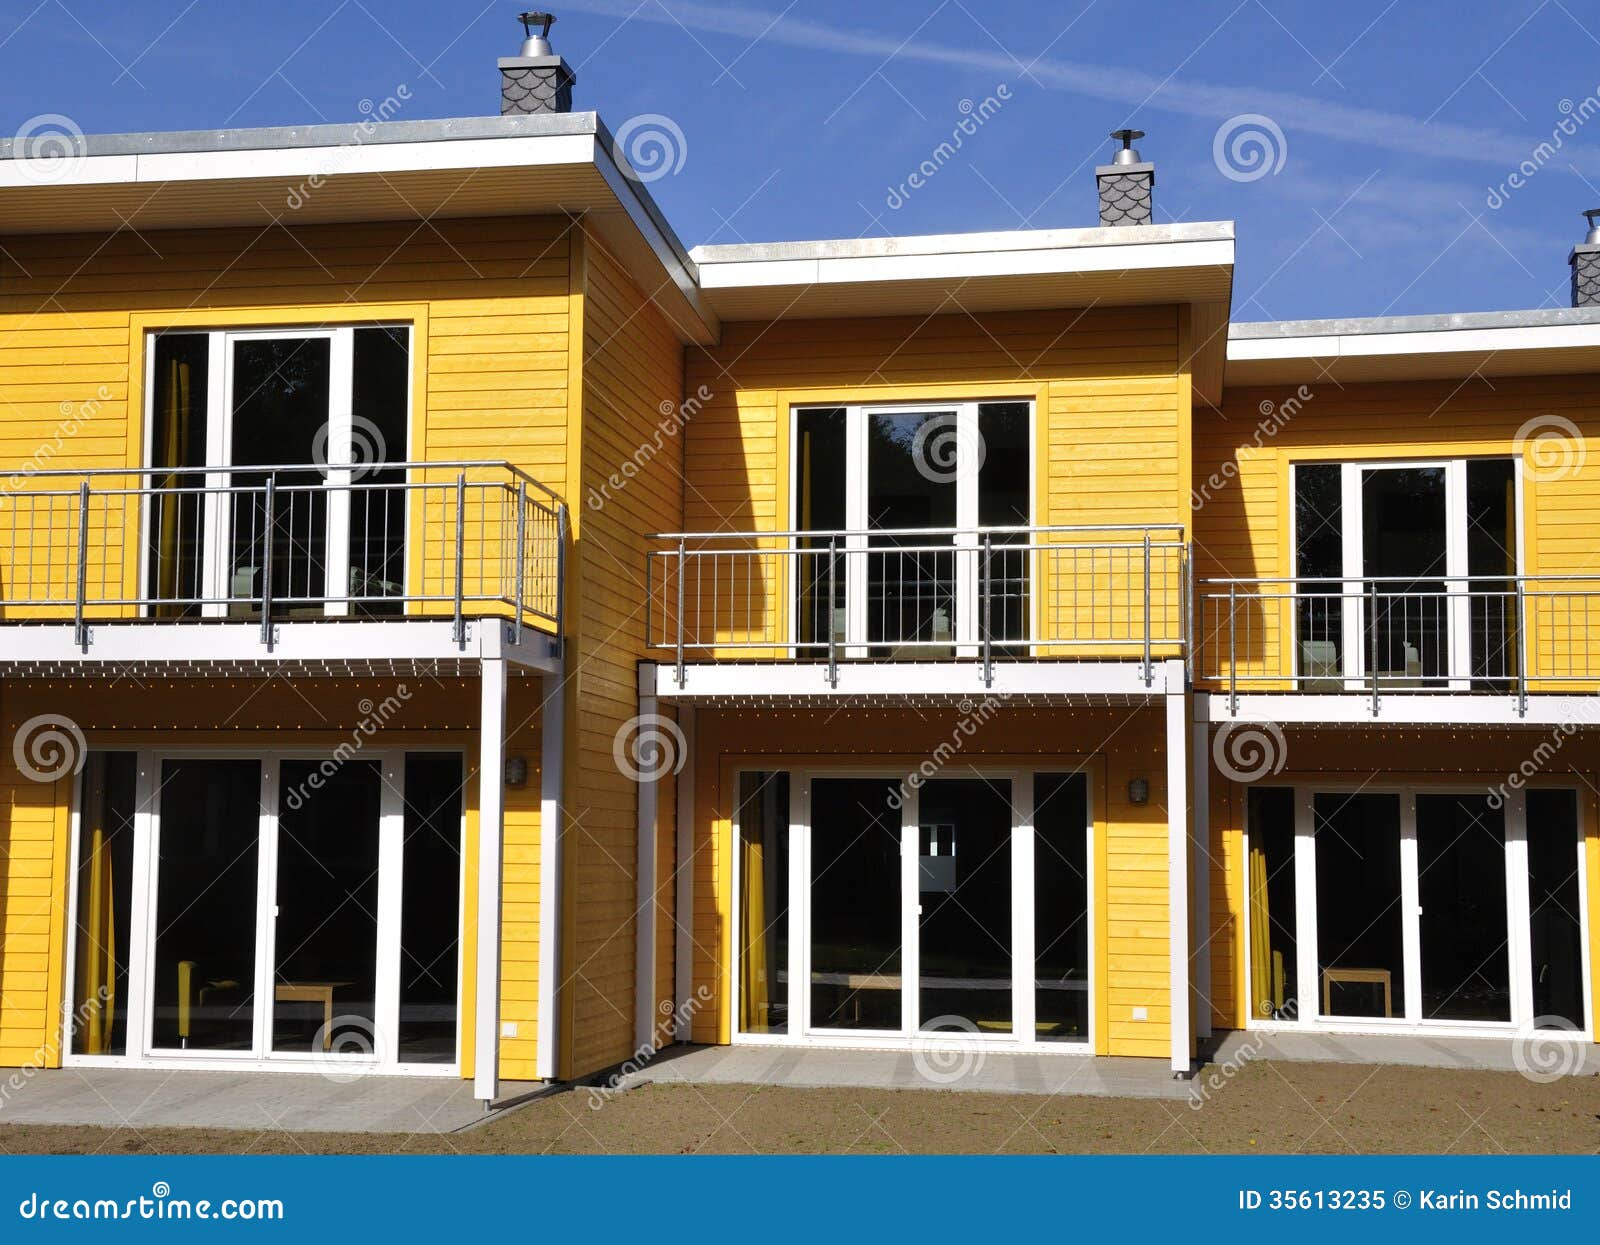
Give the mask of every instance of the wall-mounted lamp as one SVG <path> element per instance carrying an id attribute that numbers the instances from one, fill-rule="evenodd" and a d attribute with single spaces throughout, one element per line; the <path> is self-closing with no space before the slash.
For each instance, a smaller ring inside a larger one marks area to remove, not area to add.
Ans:
<path id="1" fill-rule="evenodd" d="M 525 788 L 528 778 L 528 763 L 525 757 L 519 756 L 508 756 L 505 761 L 504 772 L 504 782 L 506 787 L 516 789 Z"/>
<path id="2" fill-rule="evenodd" d="M 1127 792 L 1130 804 L 1137 806 L 1142 806 L 1148 803 L 1149 797 L 1149 780 L 1140 776 L 1129 780 Z"/>

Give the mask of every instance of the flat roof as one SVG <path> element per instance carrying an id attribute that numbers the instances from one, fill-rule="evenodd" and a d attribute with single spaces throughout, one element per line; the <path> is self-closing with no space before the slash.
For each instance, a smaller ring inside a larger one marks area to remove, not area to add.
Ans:
<path id="1" fill-rule="evenodd" d="M 701 298 L 696 269 L 685 248 L 595 112 L 407 121 L 379 121 L 262 128 L 91 135 L 72 138 L 73 154 L 46 162 L 22 158 L 26 147 L 13 138 L 0 141 L 0 191 L 6 204 L 0 233 L 27 234 L 247 226 L 488 216 L 588 213 L 607 241 L 639 273 L 654 261 L 666 282 L 645 279 L 673 323 L 688 340 L 714 341 L 720 326 Z"/>
<path id="2" fill-rule="evenodd" d="M 1225 383 L 1230 386 L 1294 383 L 1326 378 L 1338 382 L 1421 380 L 1574 373 L 1600 370 L 1600 308 L 1554 308 L 1530 310 L 1412 316 L 1236 323 L 1229 326 Z"/>

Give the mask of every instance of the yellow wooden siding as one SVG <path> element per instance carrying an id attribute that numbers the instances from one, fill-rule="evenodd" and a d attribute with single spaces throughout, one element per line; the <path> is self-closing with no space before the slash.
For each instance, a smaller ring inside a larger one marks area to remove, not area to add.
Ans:
<path id="1" fill-rule="evenodd" d="M 87 236 L 9 238 L 0 256 L 0 476 L 27 495 L 46 487 L 30 475 L 39 469 L 130 467 L 143 463 L 144 336 L 158 328 L 313 326 L 358 322 L 406 322 L 415 325 L 411 458 L 507 460 L 561 493 L 566 484 L 570 223 L 561 217 L 475 220 Z M 6 589 L 69 592 L 75 575 L 76 497 L 12 505 L 0 528 L 54 515 L 48 540 L 37 522 L 20 558 L 8 538 L 0 543 L 0 578 Z M 108 513 L 92 513 L 89 579 L 107 598 L 123 595 L 137 583 L 137 514 L 127 502 L 113 502 Z M 508 496 L 481 511 L 474 493 L 466 533 L 468 575 L 476 575 L 483 553 L 484 583 L 496 584 Z M 438 493 L 412 511 L 414 532 L 431 516 L 436 540 L 453 541 L 453 499 Z M 423 558 L 420 540 L 413 539 L 413 583 L 437 592 L 447 568 Z M 11 608 L 8 617 L 40 612 Z"/>
<path id="2" fill-rule="evenodd" d="M 613 749 L 639 714 L 637 665 L 645 653 L 645 536 L 681 524 L 681 439 L 660 434 L 683 394 L 683 348 L 664 318 L 592 231 L 586 231 L 580 263 L 582 333 L 579 488 L 574 489 L 575 631 L 568 649 L 567 825 L 564 866 L 567 895 L 563 965 L 561 1061 L 563 1076 L 578 1076 L 624 1061 L 636 1050 L 634 998 L 637 897 L 638 785 L 618 765 Z M 658 859 L 666 863 L 673 836 L 674 783 L 660 784 Z M 671 921 L 671 872 L 662 878 L 663 920 Z M 655 998 L 671 997 L 671 974 L 656 983 Z M 658 928 L 658 964 L 670 969 L 670 957 L 660 945 L 664 926 Z M 629 476 L 615 478 L 625 462 L 632 465 Z"/>
<path id="3" fill-rule="evenodd" d="M 791 527 L 789 413 L 795 405 L 864 401 L 1017 399 L 1035 402 L 1035 519 L 1041 525 L 1187 523 L 1189 463 L 1185 437 L 1190 377 L 1181 362 L 1179 309 L 1158 307 L 726 324 L 720 346 L 690 349 L 685 388 L 700 406 L 687 427 L 685 527 L 695 532 L 780 531 Z M 1100 640 L 1142 636 L 1143 549 L 1091 552 L 1073 545 L 1118 543 L 1127 537 L 1061 537 L 1058 551 L 1040 556 L 1037 579 L 1042 638 Z M 771 557 L 719 564 L 719 609 L 710 609 L 711 577 L 686 583 L 687 597 L 703 588 L 702 640 L 762 641 L 787 635 L 787 560 Z M 1177 556 L 1154 557 L 1155 631 L 1175 628 L 1182 595 Z M 671 614 L 677 581 L 665 573 L 654 582 L 660 606 Z M 1070 650 L 1081 655 L 1127 655 L 1128 649 L 1087 643 Z M 1098 606 L 1089 606 L 1081 585 L 1094 574 Z"/>
<path id="4" fill-rule="evenodd" d="M 1600 737 L 1580 733 L 1564 735 L 1558 751 L 1543 760 L 1535 777 L 1526 780 L 1524 768 L 1538 747 L 1551 745 L 1552 732 L 1538 731 L 1512 735 L 1486 728 L 1443 731 L 1438 728 L 1335 730 L 1301 730 L 1285 727 L 1285 772 L 1255 784 L 1263 787 L 1316 781 L 1395 784 L 1442 785 L 1455 790 L 1497 791 L 1515 774 L 1529 785 L 1566 786 L 1578 790 L 1589 892 L 1582 899 L 1589 911 L 1591 997 L 1600 999 L 1600 809 L 1591 777 L 1600 765 Z M 1243 1028 L 1250 1019 L 1246 934 L 1247 870 L 1244 848 L 1247 788 L 1212 771 L 1211 947 L 1213 1023 L 1221 1028 Z"/>
<path id="5" fill-rule="evenodd" d="M 1587 439 L 1600 433 L 1600 380 L 1592 376 L 1553 376 L 1469 381 L 1264 388 L 1230 390 L 1220 411 L 1204 408 L 1195 414 L 1193 486 L 1196 578 L 1267 578 L 1294 574 L 1289 538 L 1291 517 L 1290 466 L 1293 462 L 1498 455 L 1522 458 L 1524 572 L 1558 577 L 1600 573 L 1600 532 L 1592 518 L 1600 509 L 1600 456 L 1562 439 L 1540 447 L 1532 438 L 1570 423 Z M 1530 675 L 1600 674 L 1600 628 L 1585 625 L 1585 609 L 1594 603 L 1577 596 L 1595 585 L 1560 579 L 1547 587 L 1561 596 L 1529 603 Z M 1253 601 L 1235 606 L 1239 676 L 1270 680 L 1286 674 L 1289 657 L 1282 642 L 1291 618 L 1286 604 Z M 1226 659 L 1228 603 L 1196 602 L 1197 622 L 1206 650 L 1197 671 L 1214 674 Z M 1542 685 L 1546 691 L 1568 686 L 1554 679 Z M 1201 584 L 1197 594 L 1226 594 Z"/>
<path id="6" fill-rule="evenodd" d="M 1164 719 L 1160 710 L 1026 711 L 1002 712 L 989 719 L 944 771 L 954 776 L 973 764 L 1051 769 L 1084 769 L 1090 776 L 1096 826 L 1096 854 L 1092 880 L 1097 908 L 1094 988 L 1097 1053 L 1167 1057 L 1170 1031 L 1167 842 L 1164 765 L 1150 762 L 1164 747 Z M 693 1041 L 728 1042 L 732 1034 L 734 998 L 730 979 L 734 914 L 731 871 L 733 778 L 735 770 L 850 766 L 884 772 L 909 772 L 956 732 L 959 714 L 928 710 L 909 722 L 904 714 L 883 711 L 717 712 L 701 708 L 696 721 L 695 820 L 692 845 L 694 993 L 713 1000 L 692 1016 Z M 1150 802 L 1137 807 L 1126 800 L 1129 780 L 1136 776 L 1150 780 Z M 1148 1019 L 1134 1020 L 1134 1009 L 1143 1007 Z"/>

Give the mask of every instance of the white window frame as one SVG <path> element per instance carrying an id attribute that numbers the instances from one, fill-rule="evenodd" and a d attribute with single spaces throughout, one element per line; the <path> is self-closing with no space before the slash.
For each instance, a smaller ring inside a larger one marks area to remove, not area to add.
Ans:
<path id="1" fill-rule="evenodd" d="M 235 410 L 233 405 L 235 345 L 242 342 L 281 339 L 329 340 L 330 368 L 327 456 L 324 484 L 329 490 L 324 561 L 326 572 L 325 594 L 330 597 L 348 596 L 351 471 L 340 464 L 354 464 L 354 334 L 361 328 L 405 329 L 408 361 L 414 363 L 415 325 L 398 321 L 319 326 L 276 326 L 252 328 L 172 328 L 148 332 L 145 345 L 144 466 L 153 467 L 156 390 L 155 349 L 161 336 L 204 336 L 208 345 L 205 467 L 223 468 L 205 473 L 206 496 L 202 505 L 202 595 L 211 599 L 200 608 L 203 618 L 226 618 L 232 598 L 228 572 L 231 548 L 231 510 L 222 491 L 230 484 Z M 152 507 L 147 497 L 143 508 L 137 597 L 143 598 L 149 589 Z M 406 443 L 401 461 L 411 462 L 415 395 L 414 370 L 408 366 L 405 415 Z M 323 613 L 331 618 L 350 615 L 348 600 L 329 600 Z M 411 499 L 408 491 L 404 531 L 409 531 Z M 401 573 L 408 580 L 412 570 L 407 557 Z M 402 599 L 409 595 L 409 584 L 402 591 Z M 153 606 L 143 606 L 147 617 Z"/>
<path id="2" fill-rule="evenodd" d="M 735 1044 L 890 1049 L 956 1049 L 975 1046 L 1067 1055 L 1098 1054 L 1096 993 L 1098 956 L 1094 779 L 1090 768 L 1044 762 L 1024 768 L 973 766 L 942 773 L 935 778 L 973 778 L 1011 782 L 1012 990 L 1012 1033 L 977 1034 L 920 1029 L 920 838 L 920 788 L 907 782 L 905 772 L 883 767 L 796 767 L 777 764 L 763 766 L 753 757 L 732 772 L 732 892 L 735 898 L 730 984 L 730 1031 Z M 901 813 L 901 1025 L 895 1030 L 826 1029 L 811 1025 L 810 978 L 811 910 L 809 884 L 811 861 L 811 787 L 815 778 L 875 779 L 903 785 Z M 1087 1036 L 1083 1041 L 1047 1040 L 1036 1037 L 1034 780 L 1037 775 L 1082 775 L 1085 782 L 1085 837 L 1087 962 Z M 789 773 L 788 978 L 787 1033 L 751 1033 L 741 1030 L 742 876 L 740 784 L 745 773 Z"/>
<path id="3" fill-rule="evenodd" d="M 1449 668 L 1445 678 L 1424 684 L 1427 691 L 1468 691 L 1471 687 L 1471 621 L 1469 587 L 1461 581 L 1468 575 L 1467 466 L 1471 461 L 1500 460 L 1512 462 L 1515 576 L 1524 571 L 1524 477 L 1521 459 L 1508 453 L 1441 458 L 1324 460 L 1306 459 L 1290 463 L 1288 573 L 1298 581 L 1298 471 L 1303 467 L 1339 466 L 1341 473 L 1341 527 L 1342 583 L 1341 636 L 1346 691 L 1362 692 L 1371 673 L 1366 633 L 1367 601 L 1364 589 L 1364 508 L 1361 500 L 1364 471 L 1437 468 L 1445 471 L 1446 567 L 1439 577 L 1447 581 Z M 1290 610 L 1291 670 L 1299 671 L 1299 609 Z M 1519 632 L 1519 644 L 1527 639 Z"/>
<path id="4" fill-rule="evenodd" d="M 788 531 L 799 531 L 799 412 L 807 410 L 832 409 L 845 411 L 845 581 L 846 628 L 844 656 L 857 660 L 869 656 L 867 584 L 869 419 L 875 415 L 953 414 L 958 422 L 956 473 L 957 505 L 954 541 L 956 576 L 952 645 L 957 657 L 971 658 L 979 655 L 978 587 L 980 574 L 979 471 L 977 461 L 979 407 L 1018 404 L 1027 406 L 1028 452 L 1028 526 L 1037 526 L 1037 402 L 1030 396 L 999 396 L 974 399 L 861 402 L 832 402 L 824 398 L 791 403 L 789 411 Z M 1035 645 L 1040 607 L 1033 570 L 1038 558 L 1028 557 L 1030 592 L 1023 639 L 1005 643 Z M 788 640 L 791 656 L 798 653 L 799 611 L 790 607 Z M 800 555 L 791 551 L 795 571 L 791 593 L 797 593 L 801 570 Z M 798 549 L 798 536 L 790 545 Z"/>
<path id="5" fill-rule="evenodd" d="M 1262 787 L 1286 787 L 1294 792 L 1295 827 L 1294 846 L 1297 986 L 1296 1020 L 1257 1017 L 1252 999 L 1246 1009 L 1246 1028 L 1268 1031 L 1385 1034 L 1444 1037 L 1509 1037 L 1533 1022 L 1530 880 L 1528 876 L 1526 790 L 1562 790 L 1576 793 L 1576 853 L 1585 1026 L 1581 1031 L 1539 1030 L 1540 1038 L 1592 1042 L 1596 1031 L 1591 963 L 1586 839 L 1588 818 L 1581 782 L 1550 778 L 1507 793 L 1504 802 L 1506 856 L 1505 867 L 1508 971 L 1511 1006 L 1510 1021 L 1468 1021 L 1424 1018 L 1421 1014 L 1421 955 L 1416 803 L 1418 795 L 1484 795 L 1496 781 L 1487 778 L 1480 785 L 1469 782 L 1393 784 L 1334 781 L 1262 782 Z M 1399 800 L 1401 899 L 1405 1015 L 1391 1018 L 1323 1016 L 1318 945 L 1314 797 L 1353 793 L 1394 795 Z M 1251 980 L 1251 907 L 1246 877 L 1243 923 L 1246 984 Z M 1242 849 L 1247 873 L 1252 835 L 1246 800 Z"/>
<path id="6" fill-rule="evenodd" d="M 276 959 L 278 800 L 281 761 L 330 759 L 327 749 L 141 749 L 136 752 L 136 803 L 130 893 L 126 1055 L 89 1055 L 70 1050 L 75 993 L 78 886 L 81 831 L 81 777 L 73 782 L 69 820 L 70 837 L 67 936 L 65 942 L 62 1060 L 65 1067 L 181 1067 L 207 1070 L 303 1072 L 331 1067 L 401 1076 L 459 1078 L 466 1016 L 463 1009 L 467 810 L 463 802 L 457 842 L 462 866 L 457 895 L 456 1046 L 450 1063 L 407 1063 L 398 1058 L 404 852 L 404 774 L 407 749 L 366 749 L 355 759 L 378 762 L 381 788 L 379 818 L 379 877 L 376 946 L 375 1040 L 372 1055 L 271 1050 L 271 1031 L 275 990 L 262 991 L 261 984 L 274 982 Z M 165 760 L 254 760 L 261 764 L 261 811 L 257 829 L 256 977 L 253 985 L 253 1048 L 247 1053 L 156 1047 L 153 1041 L 154 954 L 160 818 L 159 773 Z"/>

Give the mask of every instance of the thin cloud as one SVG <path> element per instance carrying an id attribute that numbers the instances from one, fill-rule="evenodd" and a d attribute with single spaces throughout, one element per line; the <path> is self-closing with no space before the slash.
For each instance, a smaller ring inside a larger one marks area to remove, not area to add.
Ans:
<path id="1" fill-rule="evenodd" d="M 1549 130 L 1536 127 L 1531 139 L 1496 130 L 1448 124 L 1380 110 L 1346 106 L 1325 99 L 1176 77 L 1168 79 L 1138 68 L 1048 58 L 1028 62 L 999 50 L 951 46 L 916 38 L 906 40 L 869 31 L 833 26 L 764 10 L 672 0 L 670 8 L 650 0 L 572 0 L 567 7 L 602 15 L 691 29 L 707 33 L 877 60 L 908 60 L 987 71 L 1004 80 L 1032 79 L 1051 87 L 1112 103 L 1169 112 L 1217 122 L 1252 111 L 1270 116 L 1286 131 L 1314 134 L 1385 151 L 1458 160 L 1508 171 L 1529 157 L 1532 148 L 1549 137 Z M 1579 169 L 1600 175 L 1600 155 L 1569 146 L 1565 153 Z M 1552 104 L 1551 129 L 1559 119 Z"/>

